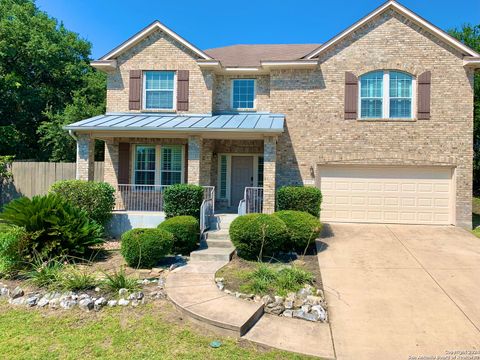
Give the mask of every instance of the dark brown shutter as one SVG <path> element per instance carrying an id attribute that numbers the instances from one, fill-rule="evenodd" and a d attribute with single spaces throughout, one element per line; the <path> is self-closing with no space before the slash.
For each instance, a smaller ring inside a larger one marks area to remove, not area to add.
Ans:
<path id="1" fill-rule="evenodd" d="M 431 82 L 431 71 L 426 71 L 418 76 L 418 108 L 417 112 L 418 112 L 417 116 L 419 120 L 426 120 L 430 119 Z"/>
<path id="2" fill-rule="evenodd" d="M 182 111 L 188 111 L 189 105 L 189 70 L 178 70 L 177 73 L 177 110 Z"/>
<path id="3" fill-rule="evenodd" d="M 119 148 L 118 171 L 118 184 L 130 184 L 130 174 L 129 170 L 130 156 L 130 143 L 119 143 Z"/>
<path id="4" fill-rule="evenodd" d="M 142 70 L 130 70 L 129 89 L 129 110 L 141 110 L 142 83 Z"/>
<path id="5" fill-rule="evenodd" d="M 345 72 L 345 119 L 357 119 L 358 99 L 358 79 L 353 73 L 349 72 Z"/>

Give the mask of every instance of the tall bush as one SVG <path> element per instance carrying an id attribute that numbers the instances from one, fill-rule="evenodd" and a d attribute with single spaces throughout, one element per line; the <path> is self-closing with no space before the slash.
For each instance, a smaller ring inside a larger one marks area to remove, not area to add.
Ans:
<path id="1" fill-rule="evenodd" d="M 174 239 L 173 250 L 176 254 L 179 253 L 185 255 L 196 249 L 199 238 L 199 223 L 195 217 L 191 216 L 177 216 L 167 219 L 159 224 L 158 228 L 168 231 L 172 234 Z"/>
<path id="2" fill-rule="evenodd" d="M 12 227 L 4 227 L 0 233 L 0 278 L 2 274 L 9 274 L 21 269 L 24 265 L 24 255 L 27 249 L 28 243 L 28 235 L 24 229 L 20 227 L 12 226 Z"/>
<path id="3" fill-rule="evenodd" d="M 203 194 L 204 190 L 201 186 L 186 184 L 178 184 L 167 187 L 164 193 L 164 209 L 167 218 L 178 216 L 192 216 L 198 219 L 200 215 L 200 209 L 203 199 Z"/>
<path id="4" fill-rule="evenodd" d="M 307 212 L 318 218 L 320 215 L 320 208 L 322 200 L 322 196 L 321 192 L 318 188 L 314 187 L 290 186 L 286 186 L 280 188 L 277 192 L 277 206 L 278 210 L 294 210 Z"/>
<path id="5" fill-rule="evenodd" d="M 31 260 L 36 254 L 42 258 L 52 257 L 60 255 L 68 255 L 83 256 L 87 250 L 91 246 L 103 243 L 103 227 L 90 219 L 86 211 L 73 205 L 62 197 L 55 194 L 50 194 L 42 196 L 35 196 L 31 199 L 24 197 L 14 200 L 5 206 L 4 210 L 0 215 L 0 221 L 9 225 L 23 227 L 28 234 L 29 240 L 26 258 Z"/>
<path id="6" fill-rule="evenodd" d="M 115 202 L 115 190 L 110 184 L 102 182 L 87 181 L 81 180 L 64 180 L 57 182 L 50 187 L 50 192 L 57 194 L 69 201 L 74 205 L 86 211 L 91 219 L 104 226 L 111 218 Z"/>
<path id="7" fill-rule="evenodd" d="M 237 250 L 238 256 L 248 259 L 261 259 L 265 256 L 269 256 L 282 249 L 287 236 L 287 229 L 285 223 L 281 220 L 273 215 L 261 214 L 249 214 L 237 217 L 231 224 L 229 230 L 230 237 Z"/>

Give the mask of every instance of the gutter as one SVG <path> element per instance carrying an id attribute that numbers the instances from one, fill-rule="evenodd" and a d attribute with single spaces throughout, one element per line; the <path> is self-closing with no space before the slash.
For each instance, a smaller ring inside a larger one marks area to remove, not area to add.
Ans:
<path id="1" fill-rule="evenodd" d="M 69 135 L 76 141 L 78 140 L 77 136 L 76 136 L 74 131 L 72 130 L 68 130 Z"/>

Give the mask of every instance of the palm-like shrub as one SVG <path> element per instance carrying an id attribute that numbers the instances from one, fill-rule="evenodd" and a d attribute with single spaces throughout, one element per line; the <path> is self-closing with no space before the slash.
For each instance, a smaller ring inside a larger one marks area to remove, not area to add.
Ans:
<path id="1" fill-rule="evenodd" d="M 5 206 L 4 210 L 0 215 L 0 221 L 12 225 L 23 227 L 28 234 L 29 241 L 25 260 L 32 259 L 36 253 L 41 258 L 52 257 L 61 255 L 83 256 L 89 247 L 103 243 L 103 227 L 90 219 L 87 212 L 76 207 L 62 197 L 54 194 L 41 196 L 35 196 L 31 199 L 24 197 L 14 200 Z"/>

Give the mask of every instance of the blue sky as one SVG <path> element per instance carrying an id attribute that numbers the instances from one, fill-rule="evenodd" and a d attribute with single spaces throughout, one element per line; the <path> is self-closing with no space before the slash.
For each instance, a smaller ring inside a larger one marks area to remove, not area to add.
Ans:
<path id="1" fill-rule="evenodd" d="M 50 15 L 62 21 L 67 28 L 78 33 L 93 44 L 92 57 L 97 59 L 156 19 L 160 21 L 201 49 L 237 44 L 268 43 L 322 43 L 346 28 L 381 4 L 383 0 L 298 0 L 294 1 L 270 0 L 219 1 L 215 0 L 201 1 L 132 0 L 37 0 L 37 5 Z M 480 0 L 402 0 L 401 3 L 444 30 L 457 27 L 465 23 L 480 24 Z"/>

